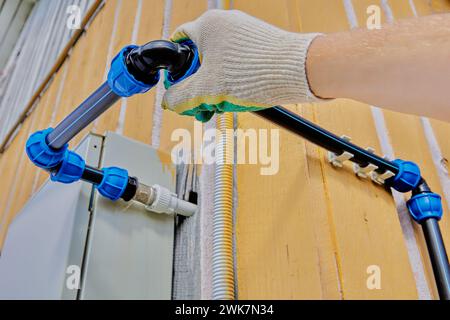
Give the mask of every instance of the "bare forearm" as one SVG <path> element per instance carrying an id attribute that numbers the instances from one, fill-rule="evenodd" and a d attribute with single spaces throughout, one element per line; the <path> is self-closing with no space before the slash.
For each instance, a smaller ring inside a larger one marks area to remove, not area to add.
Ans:
<path id="1" fill-rule="evenodd" d="M 405 20 L 386 26 L 379 30 L 368 30 L 362 29 L 326 35 L 315 40 L 309 50 L 307 62 L 307 72 L 311 88 L 317 96 L 324 98 L 349 98 L 396 111 L 428 116 L 450 122 L 450 14 L 444 14 L 415 19 Z"/>

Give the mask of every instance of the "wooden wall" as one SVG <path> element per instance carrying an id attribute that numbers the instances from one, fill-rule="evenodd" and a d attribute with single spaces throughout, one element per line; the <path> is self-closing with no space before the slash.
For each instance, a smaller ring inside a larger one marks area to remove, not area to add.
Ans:
<path id="1" fill-rule="evenodd" d="M 16 0 L 0 0 L 0 140 L 4 141 L 19 119 L 32 100 L 34 95 L 46 78 L 50 71 L 54 66 L 58 56 L 62 53 L 75 33 L 75 29 L 66 27 L 69 15 L 67 12 L 69 5 L 79 9 L 80 21 L 88 14 L 86 8 L 92 8 L 93 0 L 62 0 L 58 1 L 48 0 L 32 1 L 26 0 L 22 1 Z"/>
<path id="2" fill-rule="evenodd" d="M 336 299 L 418 298 L 417 285 L 424 285 L 415 279 L 409 255 L 414 255 L 414 248 L 407 248 L 394 201 L 389 193 L 367 181 L 356 179 L 349 166 L 338 171 L 329 165 L 323 151 L 285 132 L 281 132 L 281 148 L 280 173 L 275 176 L 259 176 L 257 167 L 248 165 L 238 166 L 237 253 L 239 298 L 313 298 Z M 314 31 L 329 32 L 346 30 L 351 26 L 342 1 L 319 0 L 279 1 L 275 7 L 272 1 L 237 1 L 234 6 L 286 29 L 308 32 Z M 339 100 L 323 105 L 297 105 L 290 108 L 336 133 L 350 136 L 358 145 L 374 147 L 378 154 L 382 154 L 372 112 L 369 107 L 354 101 Z M 391 112 L 383 112 L 391 144 L 396 157 L 417 161 L 434 190 L 442 192 L 420 119 Z M 426 283 L 431 289 L 432 298 L 436 296 L 431 270 L 428 261 L 421 231 L 415 227 L 415 239 L 408 239 L 408 246 L 417 241 L 426 275 Z M 410 1 L 392 0 L 388 4 L 396 19 L 414 16 Z M 380 266 L 382 278 L 382 290 L 368 290 L 366 268 L 371 265 Z M 449 8 L 447 2 L 414 1 L 418 14 L 423 15 Z M 364 26 L 367 6 L 371 4 L 383 5 L 383 1 L 353 0 L 353 7 L 358 23 Z M 238 115 L 238 127 L 273 128 L 269 124 L 250 115 Z M 432 122 L 444 156 L 448 157 L 444 136 L 449 134 L 450 127 L 445 124 Z M 447 245 L 450 244 L 448 218 L 444 218 L 441 224 Z M 419 287 L 422 299 L 427 297 L 427 289 Z M 383 21 L 387 21 L 386 12 L 383 10 Z"/>
<path id="3" fill-rule="evenodd" d="M 276 176 L 261 176 L 256 165 L 236 165 L 237 199 L 236 210 L 236 259 L 238 298 L 243 299 L 261 298 L 266 299 L 326 299 L 437 298 L 422 234 L 397 207 L 391 194 L 368 181 L 356 179 L 349 166 L 337 171 L 326 162 L 326 152 L 280 129 L 280 170 Z M 105 79 L 108 62 L 121 47 L 132 42 L 141 43 L 166 36 L 178 25 L 195 18 L 208 8 L 208 0 L 108 0 L 79 40 L 5 153 L 0 156 L 0 170 L 2 177 L 0 188 L 0 248 L 6 234 L 8 225 L 24 204 L 46 179 L 45 175 L 30 164 L 24 152 L 24 143 L 31 132 L 54 125 L 66 115 Z M 330 32 L 346 30 L 356 23 L 365 26 L 367 5 L 376 4 L 383 8 L 383 21 L 430 14 L 450 11 L 450 2 L 446 0 L 351 0 L 225 0 L 223 6 L 242 10 L 288 30 L 299 32 Z M 153 107 L 161 99 L 160 90 L 153 90 L 147 94 L 133 97 L 119 102 L 88 129 L 101 134 L 107 130 L 118 131 L 129 137 L 149 143 L 169 153 L 173 144 L 169 138 L 173 130 L 181 127 L 192 130 L 194 121 Z M 372 108 L 354 101 L 338 100 L 322 105 L 290 105 L 290 109 L 337 133 L 349 136 L 359 145 L 375 147 L 377 154 L 383 154 L 380 141 L 379 123 L 375 122 Z M 427 122 L 416 117 L 382 111 L 381 115 L 395 156 L 418 162 L 433 189 L 442 194 L 442 177 L 436 167 L 424 126 Z M 444 159 L 450 158 L 449 125 L 435 121 L 430 121 Z M 238 114 L 237 121 L 238 128 L 276 128 L 268 123 L 249 114 Z M 382 290 L 369 290 L 366 285 L 367 267 L 380 266 Z M 450 247 L 449 219 L 445 217 L 441 223 L 446 244 Z M 352 4 L 357 21 L 348 21 L 348 3 Z"/>
<path id="4" fill-rule="evenodd" d="M 0 38 L 2 42 L 2 45 L 0 49 L 0 71 L 4 68 L 9 57 L 17 41 L 21 31 L 25 23 L 29 13 L 33 7 L 34 3 L 27 1 L 12 1 L 0 0 Z"/>

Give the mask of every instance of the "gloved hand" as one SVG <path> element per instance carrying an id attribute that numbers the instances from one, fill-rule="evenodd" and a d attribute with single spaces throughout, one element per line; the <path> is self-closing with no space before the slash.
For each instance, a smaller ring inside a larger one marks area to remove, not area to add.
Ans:
<path id="1" fill-rule="evenodd" d="M 319 100 L 310 90 L 305 69 L 307 52 L 312 40 L 320 34 L 313 33 L 292 33 L 280 29 L 239 11 L 233 10 L 209 10 L 196 20 L 180 26 L 170 40 L 178 42 L 189 39 L 197 46 L 200 56 L 201 66 L 195 74 L 169 88 L 163 98 L 163 108 L 172 110 L 180 114 L 194 116 L 198 121 L 207 122 L 215 113 L 245 111 L 253 111 L 282 104 L 310 102 Z"/>

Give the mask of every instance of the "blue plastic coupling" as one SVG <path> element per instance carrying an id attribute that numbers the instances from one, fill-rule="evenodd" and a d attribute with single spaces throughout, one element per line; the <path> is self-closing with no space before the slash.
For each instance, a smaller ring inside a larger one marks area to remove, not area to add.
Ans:
<path id="1" fill-rule="evenodd" d="M 60 164 L 63 160 L 68 147 L 67 143 L 64 147 L 56 150 L 50 147 L 47 142 L 47 137 L 49 133 L 53 131 L 53 128 L 48 128 L 48 129 L 36 132 L 31 135 L 27 140 L 25 149 L 28 156 L 31 161 L 37 166 L 44 169 L 49 169 L 54 168 Z"/>
<path id="2" fill-rule="evenodd" d="M 107 82 L 115 94 L 122 97 L 129 97 L 140 93 L 144 93 L 151 89 L 159 80 L 159 72 L 155 77 L 155 81 L 151 84 L 147 84 L 137 80 L 130 73 L 127 68 L 125 59 L 127 54 L 132 50 L 138 47 L 134 45 L 130 45 L 123 48 L 119 53 L 112 61 L 110 70 L 109 70 Z"/>
<path id="3" fill-rule="evenodd" d="M 109 199 L 115 201 L 119 199 L 123 194 L 127 186 L 128 180 L 128 174 L 127 170 L 121 168 L 115 167 L 102 168 L 104 175 L 102 182 L 96 187 L 100 193 L 100 194 Z"/>
<path id="4" fill-rule="evenodd" d="M 67 151 L 61 164 L 57 170 L 52 172 L 50 176 L 52 181 L 55 181 L 67 184 L 75 182 L 80 180 L 84 171 L 85 167 L 85 162 L 83 158 L 75 152 L 71 151 Z"/>
<path id="5" fill-rule="evenodd" d="M 194 43 L 190 40 L 186 40 L 179 43 L 190 47 L 193 51 L 194 55 L 193 59 L 189 68 L 182 77 L 178 78 L 175 81 L 167 70 L 164 71 L 165 76 L 164 85 L 166 89 L 170 88 L 171 86 L 184 80 L 190 76 L 197 72 L 197 71 L 200 67 L 200 59 L 198 50 Z"/>
<path id="6" fill-rule="evenodd" d="M 433 218 L 439 220 L 442 218 L 443 213 L 443 209 L 441 200 L 441 196 L 435 193 L 428 192 L 415 195 L 411 199 L 407 201 L 407 206 L 410 213 L 414 220 L 420 223 L 427 219 Z"/>
<path id="7" fill-rule="evenodd" d="M 398 167 L 399 171 L 390 184 L 391 187 L 400 192 L 405 193 L 411 191 L 416 188 L 419 184 L 421 180 L 421 175 L 420 168 L 414 162 L 401 160 L 402 159 L 397 159 L 393 161 Z"/>

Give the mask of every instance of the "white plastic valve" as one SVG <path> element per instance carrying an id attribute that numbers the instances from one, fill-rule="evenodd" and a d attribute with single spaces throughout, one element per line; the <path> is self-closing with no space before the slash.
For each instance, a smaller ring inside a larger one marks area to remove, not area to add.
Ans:
<path id="1" fill-rule="evenodd" d="M 197 205 L 191 203 L 183 200 L 179 199 L 176 194 L 165 188 L 159 185 L 153 185 L 152 187 L 154 194 L 153 201 L 145 207 L 147 210 L 158 213 L 172 214 L 176 214 L 186 216 L 192 216 L 197 209 Z"/>

